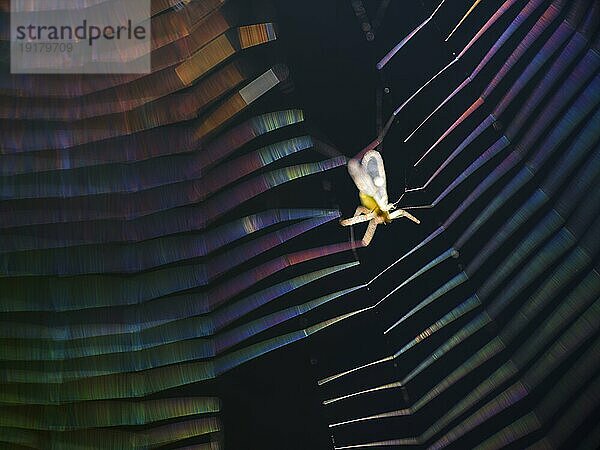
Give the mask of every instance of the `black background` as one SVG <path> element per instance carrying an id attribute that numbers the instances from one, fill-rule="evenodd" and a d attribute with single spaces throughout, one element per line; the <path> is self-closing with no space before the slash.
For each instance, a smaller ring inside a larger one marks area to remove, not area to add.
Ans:
<path id="1" fill-rule="evenodd" d="M 430 0 L 391 0 L 373 41 L 367 40 L 350 0 L 273 0 L 256 7 L 258 16 L 273 17 L 278 25 L 277 57 L 289 66 L 294 90 L 256 106 L 264 111 L 282 106 L 299 107 L 307 113 L 309 131 L 347 156 L 354 156 L 377 135 L 377 91 L 388 87 L 389 93 L 383 94 L 381 114 L 385 122 L 393 110 L 454 57 L 493 13 L 498 2 L 483 2 L 448 43 L 443 40 L 473 2 L 466 0 L 448 0 L 437 16 L 380 72 L 375 64 L 403 37 L 431 14 L 438 2 Z M 416 327 L 405 328 L 385 337 L 372 324 L 382 321 L 388 326 L 407 309 L 397 296 L 391 304 L 374 313 L 348 321 L 239 367 L 219 378 L 216 386 L 202 384 L 197 393 L 218 393 L 223 400 L 226 449 L 289 449 L 316 450 L 333 448 L 330 411 L 320 403 L 332 393 L 317 386 L 318 379 L 363 361 L 390 354 L 419 331 Z M 432 84 L 399 115 L 381 150 L 386 164 L 390 200 L 394 201 L 406 186 L 420 186 L 443 159 L 433 154 L 418 171 L 412 167 L 418 158 L 477 97 L 484 85 L 485 76 L 448 105 L 418 134 L 406 145 L 403 140 L 471 71 L 499 35 L 490 32 L 455 66 Z M 378 230 L 372 245 L 356 254 L 362 265 L 336 278 L 303 290 L 289 303 L 306 301 L 323 294 L 324 285 L 331 291 L 365 282 L 423 239 L 449 215 L 442 205 L 435 210 L 423 210 L 418 213 L 423 223 L 418 227 L 408 221 L 397 221 Z M 355 188 L 345 170 L 340 169 L 328 174 L 325 183 L 313 180 L 301 189 L 280 189 L 278 195 L 299 206 L 339 207 L 345 216 L 351 215 L 358 202 Z M 372 304 L 396 286 L 398 279 L 416 271 L 426 259 L 420 258 L 397 268 L 368 291 L 362 291 L 344 300 L 344 304 L 322 308 L 301 319 L 288 324 L 282 329 L 293 331 L 354 309 Z M 328 243 L 349 240 L 348 230 L 331 223 L 308 238 Z M 414 432 L 383 424 L 369 430 L 375 440 L 386 436 L 412 436 Z M 410 392 L 381 395 L 382 410 L 391 405 L 402 408 Z M 376 18 L 380 0 L 364 0 L 364 4 L 371 22 Z M 384 374 L 392 381 L 407 372 L 391 365 L 383 368 Z M 426 414 L 403 422 L 418 430 L 424 430 Z M 423 195 L 411 197 L 409 202 L 431 202 L 434 193 L 427 191 Z M 448 271 L 455 272 L 460 261 L 452 261 Z M 435 338 L 441 341 L 455 330 L 451 329 Z M 297 243 L 299 248 L 315 245 L 306 241 Z M 411 289 L 419 291 L 418 285 L 403 292 L 410 297 Z M 361 385 L 373 384 L 363 377 Z M 360 402 L 352 405 L 362 412 Z M 424 356 L 415 354 L 412 361 Z"/>

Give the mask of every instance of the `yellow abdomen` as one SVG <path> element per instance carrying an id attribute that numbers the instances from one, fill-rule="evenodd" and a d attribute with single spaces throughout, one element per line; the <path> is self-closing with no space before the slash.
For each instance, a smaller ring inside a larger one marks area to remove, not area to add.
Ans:
<path id="1" fill-rule="evenodd" d="M 389 212 L 387 211 L 381 210 L 374 198 L 360 191 L 359 195 L 362 205 L 370 210 L 374 212 L 379 216 L 382 217 L 385 223 L 389 223 L 391 220 L 389 217 Z"/>
<path id="2" fill-rule="evenodd" d="M 359 195 L 361 202 L 362 205 L 372 211 L 376 211 L 380 209 L 377 203 L 374 198 L 368 195 L 361 192 L 360 191 Z"/>

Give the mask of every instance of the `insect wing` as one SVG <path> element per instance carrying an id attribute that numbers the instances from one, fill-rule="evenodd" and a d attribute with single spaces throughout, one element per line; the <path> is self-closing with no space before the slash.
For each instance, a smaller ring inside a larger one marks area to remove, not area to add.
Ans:
<path id="1" fill-rule="evenodd" d="M 379 152 L 373 150 L 366 153 L 363 158 L 361 164 L 364 171 L 370 180 L 373 191 L 367 194 L 371 195 L 382 209 L 387 209 L 388 201 L 385 170 L 383 160 Z"/>
<path id="2" fill-rule="evenodd" d="M 348 171 L 359 191 L 364 193 L 370 196 L 374 196 L 376 194 L 377 190 L 371 178 L 362 165 L 356 159 L 351 159 L 348 163 Z"/>

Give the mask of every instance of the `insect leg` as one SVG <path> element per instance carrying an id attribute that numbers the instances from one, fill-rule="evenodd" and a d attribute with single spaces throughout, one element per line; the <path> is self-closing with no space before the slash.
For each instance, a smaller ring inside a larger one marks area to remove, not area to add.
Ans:
<path id="1" fill-rule="evenodd" d="M 362 214 L 367 215 L 371 213 L 372 211 L 368 208 L 364 206 L 361 205 L 357 207 L 355 212 L 354 217 L 358 216 Z"/>
<path id="2" fill-rule="evenodd" d="M 405 217 L 414 222 L 420 225 L 420 221 L 415 217 L 409 213 L 402 209 L 398 209 L 390 214 L 390 219 L 394 220 L 393 219 L 401 217 Z"/>
<path id="3" fill-rule="evenodd" d="M 364 222 L 369 221 L 375 217 L 377 213 L 371 213 L 369 210 L 369 214 L 355 216 L 351 218 L 342 220 L 341 219 L 340 224 L 343 226 L 349 226 Z"/>
<path id="4" fill-rule="evenodd" d="M 379 221 L 377 218 L 373 218 L 369 223 L 368 227 L 362 240 L 363 246 L 368 246 L 372 239 L 375 233 L 378 223 L 379 225 Z"/>

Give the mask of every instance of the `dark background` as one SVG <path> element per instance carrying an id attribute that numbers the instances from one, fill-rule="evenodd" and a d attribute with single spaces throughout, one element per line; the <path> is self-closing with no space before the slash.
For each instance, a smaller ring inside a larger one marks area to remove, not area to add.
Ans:
<path id="1" fill-rule="evenodd" d="M 247 151 L 294 136 L 309 134 L 319 141 L 315 151 L 287 157 L 280 165 L 325 159 L 328 147 L 352 158 L 378 134 L 378 123 L 385 122 L 393 110 L 454 57 L 504 1 L 490 0 L 482 2 L 449 42 L 443 41 L 474 0 L 447 0 L 439 14 L 379 72 L 375 64 L 398 42 L 432 13 L 440 0 L 238 0 L 232 9 L 252 23 L 271 21 L 277 23 L 278 41 L 243 52 L 243 58 L 264 62 L 264 67 L 280 61 L 290 67 L 290 78 L 282 88 L 263 97 L 237 119 L 236 123 L 269 111 L 296 108 L 306 111 L 307 123 L 274 132 L 253 141 Z M 393 389 L 338 405 L 322 406 L 323 400 L 368 386 L 399 380 L 478 312 L 474 311 L 429 338 L 430 345 L 415 349 L 396 362 L 383 364 L 335 384 L 318 387 L 318 379 L 394 353 L 432 322 L 474 292 L 464 285 L 385 337 L 381 332 L 461 269 L 462 258 L 445 261 L 437 270 L 409 285 L 377 309 L 325 329 L 319 333 L 244 364 L 211 381 L 159 393 L 152 397 L 208 395 L 222 398 L 225 449 L 327 450 L 336 445 L 329 424 L 339 419 L 405 408 L 465 358 L 450 354 L 403 390 Z M 439 112 L 408 144 L 403 139 L 471 72 L 515 15 L 507 15 L 454 66 L 425 90 L 401 112 L 381 148 L 386 167 L 391 202 L 407 188 L 421 186 L 464 136 L 456 132 L 416 170 L 412 167 L 422 154 L 474 101 L 508 55 L 504 49 L 469 87 Z M 370 247 L 305 264 L 256 282 L 253 292 L 296 275 L 343 262 L 360 261 L 359 266 L 303 287 L 229 325 L 228 330 L 279 310 L 308 301 L 328 293 L 365 283 L 435 230 L 464 197 L 463 186 L 438 207 L 414 212 L 423 222 L 418 226 L 404 219 L 379 228 Z M 357 191 L 344 167 L 275 188 L 221 218 L 217 225 L 244 214 L 278 207 L 325 208 L 340 209 L 344 217 L 351 216 L 358 203 Z M 360 290 L 252 338 L 232 350 L 309 326 L 357 309 L 371 306 L 453 242 L 437 242 L 424 253 L 415 255 L 384 275 L 367 290 Z M 456 403 L 480 380 L 470 375 L 419 414 L 397 420 L 376 421 L 336 430 L 337 444 L 415 436 Z M 225 276 L 232 276 L 281 254 L 351 240 L 350 230 L 333 221 L 255 258 Z M 406 197 L 400 207 L 430 203 L 451 175 L 443 175 L 427 191 Z M 502 133 L 500 122 L 465 152 L 465 160 L 489 146 Z M 477 349 L 496 333 L 492 326 L 467 340 L 463 349 Z M 484 424 L 452 448 L 468 448 L 488 425 Z M 358 19 L 352 6 L 362 2 L 367 15 Z M 362 26 L 367 20 L 374 29 L 370 40 Z M 526 398 L 528 412 L 539 398 Z M 481 179 L 477 173 L 470 179 L 471 187 Z M 179 442 L 162 448 L 181 448 L 185 443 Z M 365 225 L 355 227 L 360 240 Z M 522 407 L 504 414 L 523 414 Z M 476 249 L 465 248 L 465 259 Z M 583 428 L 593 425 L 593 414 Z M 515 10 L 527 2 L 519 0 Z M 454 168 L 462 167 L 460 157 Z M 546 383 L 556 382 L 554 374 Z M 474 120 L 482 120 L 481 110 Z M 579 355 L 573 354 L 566 365 Z"/>
<path id="2" fill-rule="evenodd" d="M 393 110 L 434 74 L 448 63 L 493 13 L 496 2 L 483 2 L 448 44 L 443 40 L 473 2 L 466 0 L 448 0 L 436 18 L 379 73 L 375 64 L 403 37 L 431 14 L 439 1 L 391 0 L 374 33 L 374 40 L 368 41 L 350 0 L 273 0 L 256 7 L 256 15 L 275 20 L 278 25 L 277 57 L 290 67 L 292 92 L 281 93 L 255 107 L 262 111 L 282 107 L 299 107 L 307 113 L 307 131 L 351 158 L 376 137 L 378 113 L 385 122 Z M 224 375 L 215 386 L 203 385 L 201 394 L 217 391 L 223 400 L 226 449 L 333 449 L 332 434 L 327 425 L 335 411 L 321 406 L 322 401 L 333 393 L 316 385 L 318 379 L 367 360 L 393 353 L 419 330 L 415 327 L 404 328 L 384 338 L 373 326 L 374 321 L 390 324 L 407 310 L 402 297 L 395 297 L 393 302 L 382 309 L 332 327 L 312 337 L 248 363 Z M 433 121 L 407 144 L 402 141 L 472 70 L 498 36 L 492 33 L 479 42 L 466 57 L 415 99 L 398 117 L 381 150 L 386 164 L 390 200 L 394 201 L 406 186 L 420 186 L 442 160 L 433 154 L 418 171 L 411 166 L 435 140 L 477 97 L 483 84 L 477 83 L 440 112 Z M 299 303 L 323 295 L 325 287 L 332 291 L 365 282 L 427 236 L 449 214 L 441 208 L 418 212 L 423 224 L 418 227 L 408 221 L 399 221 L 378 230 L 372 245 L 354 255 L 362 262 L 358 268 L 303 290 L 287 301 Z M 357 204 L 357 192 L 346 171 L 341 169 L 327 174 L 325 180 L 313 180 L 293 189 L 280 188 L 277 195 L 284 197 L 287 205 L 339 207 L 345 216 L 351 215 Z M 393 270 L 369 291 L 363 291 L 344 299 L 342 303 L 318 309 L 306 317 L 278 328 L 277 333 L 296 330 L 340 314 L 372 304 L 396 286 L 397 282 L 416 271 L 427 258 L 423 257 Z M 415 435 L 425 428 L 425 415 L 407 421 L 415 430 L 399 429 L 392 423 L 369 425 L 374 439 Z M 295 244 L 300 248 L 315 247 L 315 240 L 330 243 L 349 239 L 348 230 L 331 223 Z M 410 393 L 394 391 L 380 396 L 381 411 L 390 406 L 403 407 Z M 393 381 L 407 372 L 390 364 L 377 373 L 378 385 L 385 376 Z M 381 0 L 364 0 L 364 5 L 371 23 L 375 21 Z M 420 197 L 412 196 L 409 202 L 430 202 L 434 197 L 430 191 Z M 367 414 L 360 401 L 345 406 Z M 435 337 L 440 342 L 456 330 L 451 328 Z M 367 377 L 376 375 L 368 372 L 361 376 L 360 385 L 371 385 Z M 419 291 L 418 283 L 402 295 Z M 452 260 L 452 272 L 461 263 Z M 382 97 L 380 109 L 377 103 L 378 90 Z M 412 362 L 426 355 L 414 354 Z"/>

